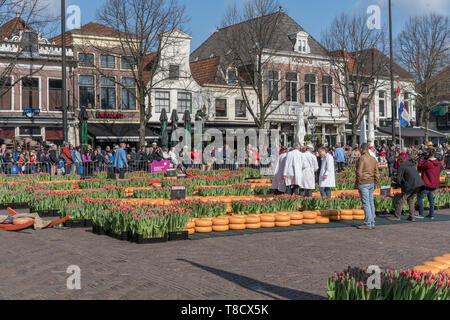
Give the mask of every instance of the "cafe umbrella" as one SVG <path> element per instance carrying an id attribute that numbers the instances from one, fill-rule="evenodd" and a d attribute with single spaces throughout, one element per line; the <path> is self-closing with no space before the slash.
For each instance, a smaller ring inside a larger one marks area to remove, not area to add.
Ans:
<path id="1" fill-rule="evenodd" d="M 164 107 L 161 112 L 160 119 L 159 119 L 161 123 L 161 146 L 164 147 L 168 147 L 168 138 L 167 125 L 168 119 L 166 111 Z"/>
<path id="2" fill-rule="evenodd" d="M 184 145 L 189 147 L 190 149 L 191 143 L 190 145 L 191 137 L 191 118 L 190 111 L 188 110 L 186 110 L 183 117 L 184 126 L 185 130 L 185 134 Z"/>
<path id="3" fill-rule="evenodd" d="M 176 142 L 172 141 L 173 133 L 177 130 L 178 124 L 178 119 L 179 121 L 177 110 L 175 109 L 173 109 L 171 117 L 171 134 L 172 136 L 170 140 L 171 140 L 171 146 L 174 147 Z"/>

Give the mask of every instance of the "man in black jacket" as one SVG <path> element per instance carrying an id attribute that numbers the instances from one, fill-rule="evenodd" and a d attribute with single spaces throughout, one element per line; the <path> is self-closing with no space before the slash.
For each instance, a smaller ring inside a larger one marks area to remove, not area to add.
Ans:
<path id="1" fill-rule="evenodd" d="M 388 164 L 389 172 L 389 177 L 392 177 L 393 175 L 393 170 L 396 160 L 396 154 L 395 145 L 391 145 L 389 149 L 386 150 L 386 160 Z"/>
<path id="2" fill-rule="evenodd" d="M 395 180 L 396 184 L 400 186 L 402 190 L 402 193 L 399 199 L 397 204 L 395 213 L 395 217 L 389 218 L 389 220 L 394 221 L 399 221 L 401 216 L 402 211 L 405 200 L 408 200 L 410 218 L 409 216 L 408 220 L 414 221 L 415 199 L 419 191 L 425 186 L 423 181 L 415 167 L 413 163 L 406 160 L 406 159 L 403 155 L 398 158 L 399 164 L 398 172 Z"/>

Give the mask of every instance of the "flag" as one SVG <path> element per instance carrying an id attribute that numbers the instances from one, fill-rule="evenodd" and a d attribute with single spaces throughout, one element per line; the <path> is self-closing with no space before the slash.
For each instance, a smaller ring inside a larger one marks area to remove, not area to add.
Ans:
<path id="1" fill-rule="evenodd" d="M 410 119 L 409 114 L 402 100 L 401 99 L 401 95 L 400 97 L 401 91 L 398 79 L 397 81 L 398 83 L 398 88 L 397 93 L 399 105 L 398 114 L 399 119 L 401 127 L 404 128 L 405 128 L 409 125 Z"/>

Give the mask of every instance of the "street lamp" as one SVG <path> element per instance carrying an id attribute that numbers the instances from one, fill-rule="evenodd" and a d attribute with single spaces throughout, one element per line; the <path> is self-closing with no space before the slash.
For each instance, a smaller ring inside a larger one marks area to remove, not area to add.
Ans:
<path id="1" fill-rule="evenodd" d="M 318 118 L 314 115 L 313 110 L 310 106 L 309 113 L 309 115 L 307 119 L 308 121 L 308 129 L 310 132 L 310 134 L 314 134 Z"/>

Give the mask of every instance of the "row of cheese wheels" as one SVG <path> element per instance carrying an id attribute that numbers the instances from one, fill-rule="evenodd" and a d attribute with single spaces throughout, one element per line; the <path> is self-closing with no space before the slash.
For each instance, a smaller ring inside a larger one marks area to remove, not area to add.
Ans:
<path id="1" fill-rule="evenodd" d="M 445 254 L 441 256 L 433 258 L 431 261 L 425 261 L 422 265 L 413 267 L 415 271 L 428 273 L 429 271 L 433 274 L 437 274 L 442 271 L 447 274 L 450 275 L 450 252 L 449 254 Z"/>
<path id="2" fill-rule="evenodd" d="M 327 224 L 330 220 L 326 217 L 321 217 L 315 212 L 306 212 L 302 213 L 298 212 L 279 212 L 275 214 L 269 213 L 261 214 L 221 216 L 214 218 L 209 217 L 198 219 L 191 219 L 186 228 L 190 234 L 197 232 L 204 233 L 215 231 L 220 232 L 231 230 L 258 229 L 261 228 L 288 227 L 292 225 L 313 224 Z"/>
<path id="3" fill-rule="evenodd" d="M 323 216 L 328 217 L 333 221 L 340 221 L 365 220 L 365 214 L 364 210 L 358 209 L 344 209 L 340 210 L 328 210 L 320 211 L 320 215 Z"/>

